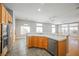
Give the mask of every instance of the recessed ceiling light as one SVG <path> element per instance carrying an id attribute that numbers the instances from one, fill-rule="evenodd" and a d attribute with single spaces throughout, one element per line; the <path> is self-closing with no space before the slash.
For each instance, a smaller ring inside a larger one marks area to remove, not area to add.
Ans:
<path id="1" fill-rule="evenodd" d="M 41 11 L 39 7 L 38 11 L 40 12 Z"/>

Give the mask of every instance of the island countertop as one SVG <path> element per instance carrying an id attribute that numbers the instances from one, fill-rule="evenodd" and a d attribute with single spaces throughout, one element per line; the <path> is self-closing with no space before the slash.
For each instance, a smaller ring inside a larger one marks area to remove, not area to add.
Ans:
<path id="1" fill-rule="evenodd" d="M 42 36 L 50 38 L 54 40 L 61 41 L 66 39 L 66 36 L 65 35 L 61 35 L 51 34 L 38 34 L 40 33 L 36 34 L 38 33 L 34 34 L 30 33 L 26 35 L 29 36 Z"/>

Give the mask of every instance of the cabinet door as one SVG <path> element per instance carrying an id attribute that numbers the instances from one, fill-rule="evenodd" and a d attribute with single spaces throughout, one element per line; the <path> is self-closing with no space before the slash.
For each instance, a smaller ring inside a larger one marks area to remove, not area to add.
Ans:
<path id="1" fill-rule="evenodd" d="M 0 2 L 0 23 L 2 23 L 2 7 Z"/>
<path id="2" fill-rule="evenodd" d="M 59 41 L 58 44 L 58 55 L 61 56 L 65 56 L 66 54 L 66 40 L 62 40 L 64 41 Z"/>
<path id="3" fill-rule="evenodd" d="M 43 37 L 42 40 L 42 44 L 43 48 L 46 48 L 47 50 L 48 44 L 48 38 L 47 37 Z"/>
<path id="4" fill-rule="evenodd" d="M 32 40 L 33 47 L 37 47 L 37 38 L 38 37 L 34 36 L 33 35 Z"/>
<path id="5" fill-rule="evenodd" d="M 12 17 L 9 13 L 9 22 L 12 23 Z"/>
<path id="6" fill-rule="evenodd" d="M 38 37 L 38 46 L 39 48 L 43 48 L 42 43 L 42 37 Z"/>
<path id="7" fill-rule="evenodd" d="M 34 40 L 34 47 L 38 47 L 37 42 L 38 44 L 38 37 L 35 37 Z"/>
<path id="8" fill-rule="evenodd" d="M 8 21 L 10 24 L 10 14 L 8 14 Z"/>
<path id="9" fill-rule="evenodd" d="M 2 8 L 2 23 L 5 23 L 6 15 L 6 11 L 3 5 Z"/>
<path id="10" fill-rule="evenodd" d="M 31 45 L 33 48 L 34 44 L 34 38 L 35 37 L 31 36 Z"/>
<path id="11" fill-rule="evenodd" d="M 6 9 L 6 17 L 5 21 L 7 25 L 8 21 L 9 17 L 8 19 L 9 15 L 8 17 L 9 13 L 7 11 Z"/>

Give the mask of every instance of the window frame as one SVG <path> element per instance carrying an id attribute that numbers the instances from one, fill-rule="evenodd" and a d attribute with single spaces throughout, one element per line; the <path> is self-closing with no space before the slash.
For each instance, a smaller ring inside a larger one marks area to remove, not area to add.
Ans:
<path id="1" fill-rule="evenodd" d="M 30 26 L 26 26 L 24 25 L 19 28 L 21 28 L 20 33 L 21 35 L 25 35 L 25 33 L 30 33 Z M 26 31 L 27 30 L 22 30 L 24 28 L 28 30 Z M 22 27 L 23 27 L 23 28 L 22 29 Z M 22 34 L 22 32 L 23 32 L 23 33 Z"/>
<path id="2" fill-rule="evenodd" d="M 43 24 L 39 23 L 37 23 L 36 26 L 36 33 L 43 33 Z M 40 29 L 41 29 L 41 30 L 40 31 Z"/>
<path id="3" fill-rule="evenodd" d="M 56 25 L 52 25 L 52 33 L 55 34 L 56 32 Z M 54 30 L 54 31 L 53 32 L 53 30 Z"/>

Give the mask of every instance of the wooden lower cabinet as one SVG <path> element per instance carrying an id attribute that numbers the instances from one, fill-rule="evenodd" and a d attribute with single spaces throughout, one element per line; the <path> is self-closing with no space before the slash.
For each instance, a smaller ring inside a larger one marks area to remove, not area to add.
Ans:
<path id="1" fill-rule="evenodd" d="M 34 36 L 29 36 L 28 41 L 28 47 L 33 47 L 42 48 L 46 48 L 47 50 L 48 44 L 48 38 L 46 37 Z"/>
<path id="2" fill-rule="evenodd" d="M 48 46 L 47 42 L 43 44 L 43 46 L 46 50 Z"/>
<path id="3" fill-rule="evenodd" d="M 59 41 L 58 44 L 58 55 L 60 56 L 64 55 L 62 56 L 65 56 L 67 51 L 66 52 L 67 48 L 66 44 L 67 46 L 66 41 L 66 40 L 62 40 L 64 41 Z"/>
<path id="4" fill-rule="evenodd" d="M 31 47 L 43 48 L 47 50 L 52 54 L 56 56 L 65 56 L 67 52 L 67 48 L 68 50 L 67 45 L 67 39 L 65 37 L 64 39 L 60 41 L 49 38 L 45 37 L 37 36 L 29 36 L 28 39 L 28 47 L 32 48 Z"/>
<path id="5" fill-rule="evenodd" d="M 37 47 L 42 48 L 43 48 L 42 43 L 43 42 L 39 42 Z"/>

